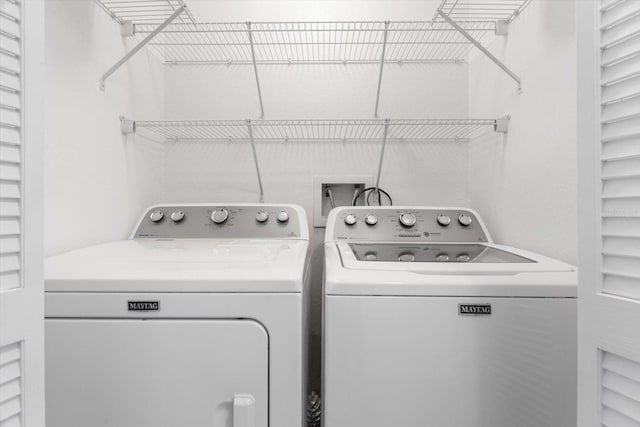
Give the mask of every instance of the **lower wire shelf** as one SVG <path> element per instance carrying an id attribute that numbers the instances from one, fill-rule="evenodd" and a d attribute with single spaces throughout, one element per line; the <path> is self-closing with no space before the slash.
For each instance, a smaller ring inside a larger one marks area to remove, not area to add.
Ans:
<path id="1" fill-rule="evenodd" d="M 357 141 L 377 141 L 385 139 L 389 141 L 468 141 L 473 138 L 489 132 L 507 133 L 509 117 L 494 119 L 373 119 L 309 120 L 226 120 L 134 121 L 121 117 L 121 130 L 123 134 L 143 133 L 155 138 L 159 137 L 166 141 L 320 141 L 336 142 Z"/>

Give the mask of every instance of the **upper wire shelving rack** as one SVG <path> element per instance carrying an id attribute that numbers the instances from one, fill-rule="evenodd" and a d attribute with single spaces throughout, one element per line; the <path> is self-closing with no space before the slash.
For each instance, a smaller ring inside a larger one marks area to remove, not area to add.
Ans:
<path id="1" fill-rule="evenodd" d="M 123 27 L 123 35 L 134 36 L 139 43 L 101 77 L 100 85 L 103 89 L 105 80 L 144 46 L 148 46 L 154 54 L 167 64 L 251 64 L 254 68 L 262 118 L 264 114 L 258 67 L 265 64 L 339 64 L 362 63 L 379 64 L 380 70 L 374 115 L 378 118 L 378 107 L 384 65 L 391 63 L 454 63 L 464 61 L 473 47 L 478 48 L 521 86 L 520 78 L 479 43 L 489 33 L 508 34 L 508 25 L 532 0 L 443 0 L 432 21 L 252 22 L 220 22 L 200 23 L 195 20 L 182 0 L 96 0 Z"/>

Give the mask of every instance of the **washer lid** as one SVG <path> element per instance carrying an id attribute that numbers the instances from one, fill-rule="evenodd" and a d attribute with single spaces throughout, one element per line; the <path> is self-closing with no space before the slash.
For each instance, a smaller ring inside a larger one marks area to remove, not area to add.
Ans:
<path id="1" fill-rule="evenodd" d="M 113 242 L 64 253 L 45 260 L 45 289 L 49 292 L 295 292 L 300 292 L 307 262 L 308 242 L 304 240 L 253 240 L 249 239 L 229 240 L 177 239 L 173 240 L 130 240 Z"/>
<path id="2" fill-rule="evenodd" d="M 577 293 L 577 272 L 574 266 L 530 252 L 496 244 L 422 243 L 410 243 L 330 242 L 325 245 L 325 294 L 330 295 L 409 296 L 562 297 L 575 297 Z"/>
<path id="3" fill-rule="evenodd" d="M 530 271 L 534 272 L 553 271 L 574 271 L 573 266 L 533 253 L 500 245 L 477 243 L 404 243 L 336 242 L 344 267 L 349 269 L 372 270 L 411 271 L 426 274 L 511 274 Z"/>

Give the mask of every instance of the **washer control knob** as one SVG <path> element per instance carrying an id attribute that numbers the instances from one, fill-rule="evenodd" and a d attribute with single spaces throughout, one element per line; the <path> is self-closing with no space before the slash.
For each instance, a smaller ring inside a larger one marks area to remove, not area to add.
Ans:
<path id="1" fill-rule="evenodd" d="M 375 252 L 366 252 L 364 256 L 365 260 L 369 261 L 373 261 L 377 260 L 377 253 Z"/>
<path id="2" fill-rule="evenodd" d="M 470 260 L 470 256 L 467 254 L 461 254 L 457 256 L 457 261 L 460 262 L 469 262 Z"/>
<path id="3" fill-rule="evenodd" d="M 227 209 L 221 208 L 223 209 L 216 209 L 212 212 L 211 216 L 211 220 L 215 223 L 217 224 L 221 224 L 225 222 L 228 218 L 229 214 Z"/>
<path id="4" fill-rule="evenodd" d="M 180 210 L 177 210 L 172 213 L 170 217 L 171 219 L 172 220 L 177 223 L 183 220 L 185 216 L 184 212 Z"/>
<path id="5" fill-rule="evenodd" d="M 450 258 L 449 259 L 449 255 L 445 253 L 442 253 L 436 256 L 436 261 L 441 262 L 448 262 Z"/>
<path id="6" fill-rule="evenodd" d="M 437 218 L 437 222 L 442 226 L 447 226 L 450 224 L 451 220 L 451 219 L 448 215 L 444 214 L 440 214 Z"/>
<path id="7" fill-rule="evenodd" d="M 469 215 L 463 213 L 459 215 L 458 220 L 460 224 L 466 227 L 472 224 L 472 217 Z"/>
<path id="8" fill-rule="evenodd" d="M 156 223 L 159 222 L 164 218 L 164 214 L 163 211 L 159 210 L 157 210 L 150 213 L 149 218 L 152 222 Z"/>
<path id="9" fill-rule="evenodd" d="M 259 210 L 256 214 L 256 221 L 263 223 L 267 221 L 269 217 L 269 213 L 267 211 L 263 210 Z"/>
<path id="10" fill-rule="evenodd" d="M 416 217 L 412 213 L 404 212 L 400 214 L 399 220 L 402 225 L 406 227 L 413 227 L 416 223 Z"/>
<path id="11" fill-rule="evenodd" d="M 285 211 L 280 211 L 277 216 L 277 218 L 278 222 L 283 223 L 284 223 L 288 222 L 289 218 L 289 214 Z"/>
<path id="12" fill-rule="evenodd" d="M 376 225 L 378 221 L 377 216 L 374 214 L 368 214 L 365 218 L 365 223 L 370 226 Z"/>
<path id="13" fill-rule="evenodd" d="M 347 214 L 349 215 L 345 216 L 344 221 L 348 226 L 352 226 L 356 224 L 357 220 L 357 218 L 352 214 Z"/>
<path id="14" fill-rule="evenodd" d="M 398 260 L 398 261 L 403 262 L 411 262 L 415 261 L 415 255 L 414 255 L 411 253 L 403 253 L 399 255 Z"/>

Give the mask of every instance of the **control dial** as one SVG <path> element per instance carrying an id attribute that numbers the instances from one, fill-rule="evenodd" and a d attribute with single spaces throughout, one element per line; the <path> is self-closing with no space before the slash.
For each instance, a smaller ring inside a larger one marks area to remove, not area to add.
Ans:
<path id="1" fill-rule="evenodd" d="M 285 211 L 280 211 L 277 216 L 277 218 L 278 222 L 282 223 L 286 223 L 289 219 L 289 214 Z"/>
<path id="2" fill-rule="evenodd" d="M 377 216 L 373 214 L 367 214 L 365 218 L 365 223 L 370 226 L 376 225 L 378 221 Z"/>
<path id="3" fill-rule="evenodd" d="M 468 254 L 461 254 L 457 256 L 456 260 L 459 262 L 469 262 L 471 258 L 470 257 Z"/>
<path id="4" fill-rule="evenodd" d="M 458 220 L 460 224 L 466 227 L 472 224 L 472 217 L 469 215 L 463 213 L 459 215 Z"/>
<path id="5" fill-rule="evenodd" d="M 182 221 L 184 219 L 185 215 L 183 211 L 178 210 L 173 212 L 170 217 L 171 219 L 172 220 L 177 223 L 178 222 Z"/>
<path id="6" fill-rule="evenodd" d="M 416 223 L 416 217 L 412 213 L 404 212 L 400 214 L 399 221 L 403 226 L 408 227 L 413 227 Z"/>
<path id="7" fill-rule="evenodd" d="M 449 259 L 449 255 L 445 253 L 442 253 L 436 256 L 436 261 L 441 262 L 448 262 L 450 258 Z"/>
<path id="8" fill-rule="evenodd" d="M 442 226 L 447 226 L 451 223 L 451 219 L 448 215 L 444 214 L 440 214 L 437 218 L 437 222 Z"/>
<path id="9" fill-rule="evenodd" d="M 267 211 L 263 210 L 259 210 L 256 214 L 256 221 L 263 223 L 267 221 L 269 217 L 269 213 Z"/>
<path id="10" fill-rule="evenodd" d="M 356 224 L 357 220 L 357 218 L 352 214 L 348 214 L 344 219 L 345 224 L 352 226 Z"/>
<path id="11" fill-rule="evenodd" d="M 221 208 L 223 209 L 216 209 L 212 212 L 211 216 L 211 220 L 215 223 L 217 224 L 221 224 L 225 222 L 228 218 L 229 214 L 227 209 Z"/>
<path id="12" fill-rule="evenodd" d="M 411 262 L 415 261 L 415 255 L 407 252 L 408 253 L 403 253 L 398 256 L 398 261 L 403 262 Z"/>
<path id="13" fill-rule="evenodd" d="M 377 260 L 377 253 L 375 252 L 366 252 L 364 256 L 365 260 L 369 261 L 373 261 Z"/>
<path id="14" fill-rule="evenodd" d="M 164 218 L 164 214 L 163 211 L 159 210 L 155 210 L 157 211 L 153 211 L 149 216 L 149 218 L 152 222 L 156 223 L 160 221 Z"/>

